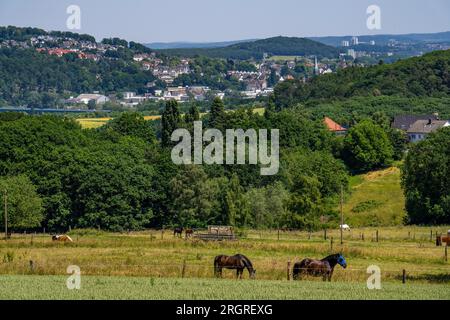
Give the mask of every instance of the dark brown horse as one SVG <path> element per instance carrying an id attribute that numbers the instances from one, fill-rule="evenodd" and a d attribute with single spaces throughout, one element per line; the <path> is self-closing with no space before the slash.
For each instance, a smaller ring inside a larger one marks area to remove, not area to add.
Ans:
<path id="1" fill-rule="evenodd" d="M 187 239 L 192 236 L 193 236 L 194 232 L 194 230 L 190 228 L 186 229 L 185 230 L 185 238 Z"/>
<path id="2" fill-rule="evenodd" d="M 242 275 L 245 268 L 247 268 L 251 279 L 255 278 L 256 271 L 253 267 L 251 261 L 245 256 L 240 254 L 236 254 L 238 255 L 230 256 L 220 255 L 215 257 L 214 262 L 214 273 L 216 277 L 222 277 L 222 268 L 231 269 L 236 269 L 236 278 L 242 279 Z"/>
<path id="3" fill-rule="evenodd" d="M 176 227 L 178 228 L 174 228 L 174 237 L 178 235 L 181 238 L 182 237 L 183 227 Z"/>
<path id="4" fill-rule="evenodd" d="M 346 261 L 342 254 L 333 254 L 321 260 L 316 260 L 307 258 L 299 262 L 295 263 L 293 270 L 293 279 L 297 280 L 301 279 L 303 275 L 319 276 L 323 276 L 323 281 L 331 281 L 331 279 L 334 269 L 337 264 L 341 265 L 345 269 L 347 265 Z"/>

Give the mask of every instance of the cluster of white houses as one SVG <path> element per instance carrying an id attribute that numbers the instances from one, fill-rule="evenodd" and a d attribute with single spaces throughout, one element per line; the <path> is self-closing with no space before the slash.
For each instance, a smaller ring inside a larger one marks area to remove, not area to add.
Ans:
<path id="1" fill-rule="evenodd" d="M 438 114 L 434 114 L 430 115 L 404 115 L 396 116 L 392 124 L 392 128 L 396 129 L 401 130 L 407 133 L 409 141 L 414 143 L 425 139 L 429 134 L 434 132 L 442 128 L 450 126 L 450 120 L 440 120 Z"/>
<path id="2" fill-rule="evenodd" d="M 407 134 L 409 142 L 414 143 L 424 140 L 429 134 L 435 132 L 440 129 L 446 127 L 450 127 L 450 120 L 440 120 L 438 114 L 431 115 L 400 115 L 395 117 L 391 125 L 392 128 L 403 131 Z M 328 130 L 339 136 L 346 135 L 348 129 L 340 125 L 329 118 L 325 116 L 324 122 Z"/>

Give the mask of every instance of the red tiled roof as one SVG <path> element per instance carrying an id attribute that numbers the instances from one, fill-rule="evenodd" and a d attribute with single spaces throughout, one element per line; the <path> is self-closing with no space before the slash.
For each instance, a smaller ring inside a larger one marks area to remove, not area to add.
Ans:
<path id="1" fill-rule="evenodd" d="M 324 121 L 325 124 L 329 130 L 334 132 L 339 131 L 347 131 L 347 129 L 338 124 L 331 119 L 325 116 Z"/>

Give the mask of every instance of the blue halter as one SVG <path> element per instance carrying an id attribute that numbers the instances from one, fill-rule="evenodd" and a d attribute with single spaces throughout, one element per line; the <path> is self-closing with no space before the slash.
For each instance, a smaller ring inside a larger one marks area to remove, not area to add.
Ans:
<path id="1" fill-rule="evenodd" d="M 343 267 L 345 267 L 347 264 L 345 258 L 341 255 L 340 255 L 337 260 L 337 263 Z"/>

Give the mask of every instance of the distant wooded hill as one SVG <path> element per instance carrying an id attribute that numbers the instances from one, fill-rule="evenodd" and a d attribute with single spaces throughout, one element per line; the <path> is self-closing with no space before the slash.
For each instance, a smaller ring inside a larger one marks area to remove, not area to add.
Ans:
<path id="1" fill-rule="evenodd" d="M 156 42 L 144 44 L 149 48 L 157 50 L 168 49 L 182 49 L 205 48 L 220 48 L 240 43 L 247 42 L 253 42 L 259 39 L 248 39 L 246 40 L 227 41 L 219 42 Z"/>
<path id="2" fill-rule="evenodd" d="M 339 49 L 309 39 L 292 37 L 282 37 L 280 36 L 266 39 L 239 43 L 220 48 L 184 48 L 161 50 L 159 51 L 170 56 L 180 56 L 184 57 L 205 56 L 214 58 L 235 59 L 247 60 L 250 59 L 261 59 L 265 53 L 272 55 L 304 56 L 315 55 L 319 57 L 337 57 L 341 53 Z"/>
<path id="3" fill-rule="evenodd" d="M 354 67 L 340 70 L 336 73 L 317 77 L 306 83 L 299 81 L 287 81 L 278 85 L 275 89 L 275 96 L 276 104 L 280 107 L 285 107 L 312 100 L 336 100 L 360 96 L 392 96 L 415 97 L 448 97 L 450 93 L 450 50 L 433 52 L 420 57 L 410 58 L 391 64 L 383 64 L 371 67 Z"/>

